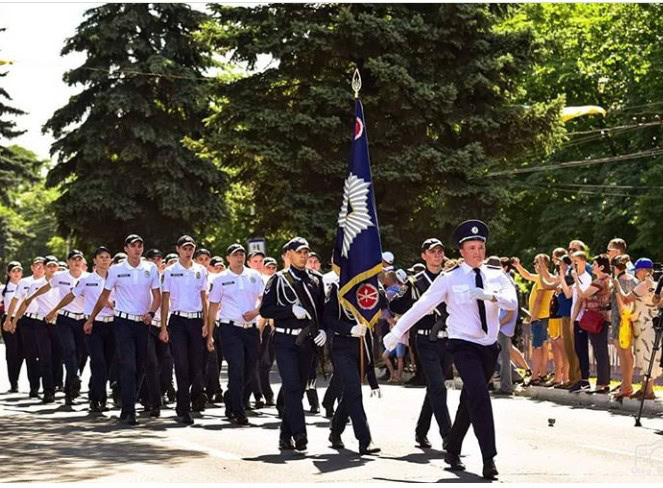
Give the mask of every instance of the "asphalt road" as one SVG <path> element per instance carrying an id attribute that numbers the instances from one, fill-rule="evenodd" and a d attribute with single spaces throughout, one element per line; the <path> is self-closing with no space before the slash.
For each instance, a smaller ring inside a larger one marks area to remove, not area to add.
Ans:
<path id="1" fill-rule="evenodd" d="M 415 448 L 413 431 L 425 389 L 382 385 L 383 398 L 369 398 L 367 386 L 365 403 L 375 443 L 383 449 L 379 456 L 359 456 L 350 425 L 343 436 L 347 449 L 337 452 L 328 446 L 328 421 L 320 415 L 307 415 L 309 449 L 306 453 L 280 452 L 277 447 L 279 421 L 274 408 L 265 408 L 259 416 L 250 417 L 251 426 L 237 427 L 224 420 L 222 408 L 208 408 L 192 427 L 176 424 L 173 409 L 165 409 L 161 419 L 140 418 L 141 424 L 133 428 L 118 424 L 118 410 L 95 416 L 88 414 L 84 395 L 71 411 L 65 411 L 60 393 L 55 404 L 43 405 L 37 400 L 27 398 L 27 382 L 23 371 L 20 394 L 0 393 L 0 482 L 40 481 L 45 482 L 93 481 L 98 482 L 341 482 L 348 483 L 386 481 L 419 482 L 482 482 L 480 475 L 482 464 L 477 442 L 471 431 L 466 438 L 463 455 L 468 472 L 457 474 L 444 470 L 439 433 L 430 432 L 433 450 Z M 644 418 L 643 427 L 635 428 L 632 416 L 560 405 L 520 398 L 493 398 L 498 450 L 499 482 L 660 482 L 663 476 L 663 418 Z M 0 346 L 0 392 L 8 389 L 3 346 Z M 453 417 L 459 398 L 459 391 L 450 391 L 448 401 Z M 555 419 L 554 427 L 549 427 L 550 418 Z"/>

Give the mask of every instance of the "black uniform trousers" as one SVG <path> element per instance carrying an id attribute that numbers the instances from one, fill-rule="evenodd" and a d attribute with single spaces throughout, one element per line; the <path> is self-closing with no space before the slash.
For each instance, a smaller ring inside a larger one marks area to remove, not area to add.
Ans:
<path id="1" fill-rule="evenodd" d="M 16 330 L 12 333 L 2 329 L 2 336 L 5 347 L 7 367 L 8 377 L 11 389 L 17 389 L 21 366 L 25 357 L 19 330 L 19 325 L 17 324 Z M 0 321 L 0 328 L 4 323 L 6 318 L 6 314 L 2 314 Z"/>
<path id="2" fill-rule="evenodd" d="M 146 355 L 142 364 L 142 368 L 138 368 L 137 375 L 139 377 L 140 387 L 139 393 L 141 401 L 145 407 L 153 408 L 161 406 L 161 396 L 165 390 L 162 387 L 161 369 L 162 365 L 161 357 L 165 354 L 170 354 L 170 343 L 164 343 L 159 339 L 160 327 L 152 325 L 149 325 L 148 331 Z"/>
<path id="3" fill-rule="evenodd" d="M 59 356 L 60 344 L 56 324 L 49 324 L 42 320 L 32 319 L 27 319 L 34 332 L 34 336 L 42 380 L 43 392 L 54 394 L 55 390 L 57 373 L 56 368 L 58 367 L 56 358 Z"/>
<path id="4" fill-rule="evenodd" d="M 41 371 L 38 359 L 38 350 L 36 340 L 36 327 L 33 323 L 33 319 L 23 317 L 17 321 L 16 333 L 19 337 L 26 362 L 29 383 L 31 393 L 38 393 L 40 385 Z"/>
<path id="5" fill-rule="evenodd" d="M 206 339 L 202 337 L 203 318 L 190 319 L 175 315 L 171 315 L 168 325 L 171 347 L 175 368 L 175 375 L 177 383 L 177 393 L 176 412 L 179 416 L 191 411 L 191 400 L 200 397 L 203 393 L 203 358 L 206 345 Z"/>
<path id="6" fill-rule="evenodd" d="M 335 334 L 330 337 L 330 342 L 328 340 L 330 356 L 333 367 L 333 372 L 326 391 L 322 401 L 322 406 L 328 410 L 333 410 L 337 400 L 339 400 L 342 392 L 341 377 L 337 370 L 333 344 L 336 336 Z"/>
<path id="7" fill-rule="evenodd" d="M 283 414 L 280 431 L 280 437 L 285 440 L 294 437 L 306 436 L 306 429 L 303 405 L 303 397 L 306 385 L 310 375 L 310 371 L 313 358 L 313 342 L 307 339 L 300 347 L 295 344 L 296 336 L 274 332 L 275 356 L 282 381 L 282 385 L 279 395 L 283 395 Z"/>
<path id="8" fill-rule="evenodd" d="M 261 339 L 258 363 L 258 371 L 261 391 L 266 401 L 270 402 L 274 402 L 274 393 L 271 387 L 270 380 L 270 374 L 275 358 L 274 342 L 273 337 L 274 333 L 272 327 L 265 325 L 261 333 Z"/>
<path id="9" fill-rule="evenodd" d="M 335 360 L 335 368 L 334 375 L 339 377 L 342 392 L 340 402 L 331 422 L 331 431 L 340 434 L 344 431 L 348 416 L 351 418 L 355 436 L 361 445 L 368 445 L 371 440 L 371 436 L 362 400 L 360 369 L 360 346 L 360 338 L 335 335 L 333 341 L 332 347 Z"/>
<path id="10" fill-rule="evenodd" d="M 426 436 L 429 430 L 433 414 L 439 427 L 440 436 L 444 438 L 450 433 L 452 423 L 447 405 L 447 392 L 444 382 L 447 376 L 446 371 L 451 367 L 452 361 L 451 356 L 447 350 L 446 345 L 447 339 L 438 339 L 432 342 L 427 335 L 422 335 L 417 332 L 416 339 L 416 345 L 424 375 L 426 379 L 426 392 L 416 428 L 416 435 Z"/>
<path id="11" fill-rule="evenodd" d="M 448 339 L 446 347 L 451 354 L 455 365 L 463 382 L 459 405 L 449 437 L 447 452 L 456 455 L 460 455 L 464 438 L 471 424 L 479 443 L 484 461 L 496 456 L 495 433 L 493 415 L 490 397 L 487 386 L 494 372 L 500 348 L 498 343 L 489 346 L 485 346 L 459 339 Z"/>
<path id="12" fill-rule="evenodd" d="M 72 318 L 59 314 L 56 321 L 58 334 L 62 350 L 62 358 L 66 371 L 66 376 L 64 388 L 65 393 L 69 394 L 72 383 L 74 379 L 78 380 L 78 375 L 81 358 L 84 349 L 85 335 L 83 329 L 85 319 L 76 320 Z"/>
<path id="13" fill-rule="evenodd" d="M 220 381 L 220 375 L 223 359 L 223 345 L 221 341 L 221 334 L 219 326 L 215 326 L 213 330 L 214 346 L 215 350 L 210 352 L 205 346 L 203 362 L 204 373 L 204 384 L 205 390 L 210 400 L 216 395 L 221 395 L 223 391 Z"/>
<path id="14" fill-rule="evenodd" d="M 137 390 L 137 372 L 142 372 L 147 354 L 147 345 L 150 325 L 140 322 L 130 320 L 116 316 L 113 322 L 113 329 L 115 337 L 119 371 L 119 375 L 122 403 L 122 414 L 135 413 L 135 409 Z"/>
<path id="15" fill-rule="evenodd" d="M 249 388 L 255 377 L 258 357 L 259 343 L 259 333 L 256 326 L 248 328 L 220 323 L 219 328 L 224 349 L 224 353 L 228 366 L 228 392 L 230 399 L 230 410 L 235 417 L 245 417 L 244 402 L 250 392 Z"/>
<path id="16" fill-rule="evenodd" d="M 90 358 L 90 367 L 91 373 L 89 399 L 92 402 L 96 402 L 105 403 L 107 398 L 106 384 L 109 377 L 112 360 L 115 354 L 115 339 L 113 333 L 113 322 L 104 322 L 94 321 L 91 333 L 85 337 Z"/>

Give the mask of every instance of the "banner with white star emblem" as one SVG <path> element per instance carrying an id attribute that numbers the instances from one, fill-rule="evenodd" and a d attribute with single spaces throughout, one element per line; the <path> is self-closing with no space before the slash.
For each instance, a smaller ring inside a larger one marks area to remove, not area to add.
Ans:
<path id="1" fill-rule="evenodd" d="M 339 299 L 343 306 L 352 312 L 359 321 L 372 328 L 380 316 L 378 284 L 377 278 L 382 268 L 381 245 L 372 180 L 367 136 L 362 105 L 358 98 L 355 102 L 355 117 L 351 153 L 347 175 L 344 185 L 344 194 L 338 221 L 338 227 L 333 256 L 333 266 L 339 277 Z"/>

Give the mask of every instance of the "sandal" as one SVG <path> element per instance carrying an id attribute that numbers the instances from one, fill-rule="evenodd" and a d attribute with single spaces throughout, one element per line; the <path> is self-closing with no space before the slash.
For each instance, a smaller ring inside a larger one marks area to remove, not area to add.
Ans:
<path id="1" fill-rule="evenodd" d="M 644 396 L 644 399 L 647 400 L 655 400 L 656 398 L 656 396 L 654 392 L 651 392 L 651 393 Z"/>
<path id="2" fill-rule="evenodd" d="M 621 383 L 619 384 L 610 390 L 610 393 L 614 393 L 620 390 L 621 390 L 622 385 Z"/>
<path id="3" fill-rule="evenodd" d="M 638 400 L 642 397 L 643 393 L 643 392 L 641 389 L 634 393 L 630 396 L 631 399 L 635 399 Z"/>

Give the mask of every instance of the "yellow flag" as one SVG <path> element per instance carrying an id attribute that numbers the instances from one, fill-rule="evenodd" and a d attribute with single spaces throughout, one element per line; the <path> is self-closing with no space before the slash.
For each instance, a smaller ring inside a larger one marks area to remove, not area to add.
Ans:
<path id="1" fill-rule="evenodd" d="M 589 106 L 563 107 L 561 115 L 562 121 L 566 123 L 568 121 L 581 116 L 599 114 L 606 116 L 606 110 L 599 106 L 587 105 Z"/>

